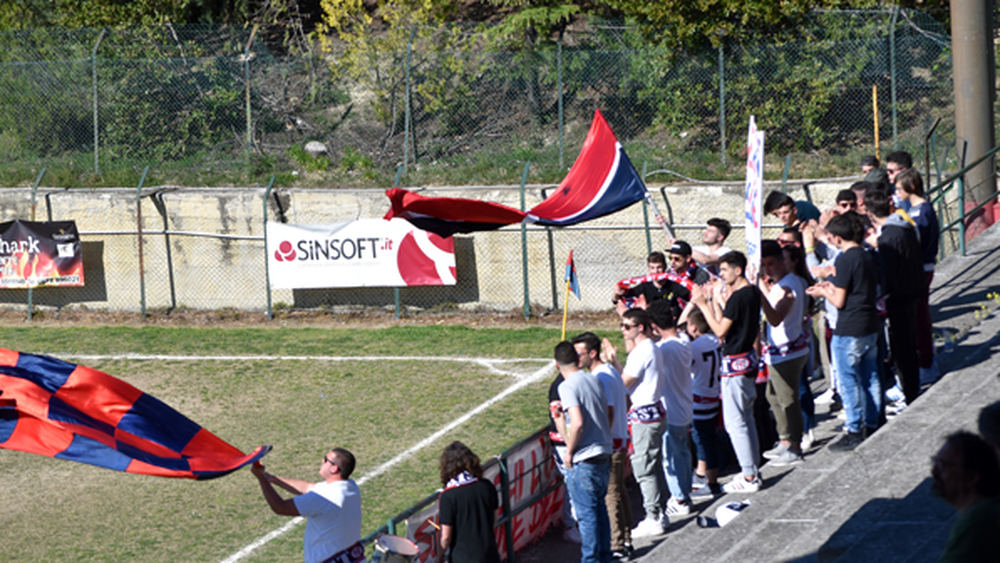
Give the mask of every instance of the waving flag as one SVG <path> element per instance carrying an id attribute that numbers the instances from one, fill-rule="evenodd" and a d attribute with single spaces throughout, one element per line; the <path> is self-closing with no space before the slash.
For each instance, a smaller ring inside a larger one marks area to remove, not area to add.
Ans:
<path id="1" fill-rule="evenodd" d="M 599 110 L 595 110 L 595 116 L 578 158 L 554 194 L 527 212 L 530 220 L 543 225 L 564 226 L 571 225 L 600 217 L 622 209 L 644 198 L 646 194 L 645 186 Z"/>
<path id="2" fill-rule="evenodd" d="M 95 369 L 65 362 L 51 357 L 27 354 L 0 348 L 0 448 L 15 450 L 85 463 L 124 472 L 203 480 L 222 476 L 260 459 L 270 450 L 270 446 L 260 446 L 248 456 L 162 402 L 127 383 Z"/>
<path id="3" fill-rule="evenodd" d="M 388 219 L 396 217 L 404 218 L 420 229 L 446 237 L 459 233 L 494 230 L 506 225 L 520 222 L 525 218 L 525 213 L 516 209 L 492 202 L 459 198 L 433 197 L 425 197 L 400 188 L 393 188 L 386 191 L 392 206 L 383 218 Z"/>
<path id="4" fill-rule="evenodd" d="M 525 220 L 543 225 L 568 226 L 606 215 L 622 209 L 644 198 L 648 192 L 622 147 L 599 111 L 595 111 L 594 119 L 577 160 L 553 194 L 530 210 L 525 212 L 496 203 L 460 198 L 434 198 L 421 196 L 400 188 L 392 188 L 386 192 L 392 205 L 385 218 L 400 217 L 408 220 L 420 228 L 443 236 L 494 229 Z"/>
<path id="5" fill-rule="evenodd" d="M 568 287 L 578 299 L 581 299 L 581 295 L 579 286 L 579 282 L 573 258 L 573 252 L 571 249 L 570 251 L 566 267 L 565 281 Z"/>

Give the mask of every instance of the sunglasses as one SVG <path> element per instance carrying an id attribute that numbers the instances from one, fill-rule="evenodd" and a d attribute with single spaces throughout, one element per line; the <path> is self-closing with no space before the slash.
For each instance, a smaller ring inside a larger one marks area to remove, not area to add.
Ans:
<path id="1" fill-rule="evenodd" d="M 845 208 L 853 208 L 857 206 L 857 202 L 855 201 L 840 201 L 839 203 L 838 201 L 838 206 Z"/>
<path id="2" fill-rule="evenodd" d="M 638 325 L 624 323 L 620 323 L 620 328 L 623 330 L 629 330 L 635 328 L 637 328 Z"/>

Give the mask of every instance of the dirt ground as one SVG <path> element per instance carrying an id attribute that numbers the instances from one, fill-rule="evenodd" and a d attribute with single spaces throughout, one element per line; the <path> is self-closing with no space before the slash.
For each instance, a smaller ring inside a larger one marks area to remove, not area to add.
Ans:
<path id="1" fill-rule="evenodd" d="M 559 328 L 562 323 L 562 312 L 533 312 L 527 320 L 521 311 L 489 311 L 433 313 L 407 313 L 397 319 L 391 310 L 372 309 L 347 312 L 337 312 L 318 310 L 287 310 L 275 311 L 273 320 L 269 320 L 265 312 L 228 310 L 218 311 L 177 310 L 169 312 L 157 311 L 149 312 L 144 319 L 138 312 L 113 312 L 74 310 L 36 309 L 29 321 L 26 308 L 0 308 L 0 321 L 6 326 L 152 326 L 258 328 L 316 327 L 321 328 L 381 328 L 397 326 L 425 326 L 436 325 L 481 328 L 519 329 L 532 327 Z M 584 326 L 594 329 L 613 329 L 619 320 L 616 313 L 610 309 L 606 312 L 570 313 L 566 324 L 574 330 Z"/>

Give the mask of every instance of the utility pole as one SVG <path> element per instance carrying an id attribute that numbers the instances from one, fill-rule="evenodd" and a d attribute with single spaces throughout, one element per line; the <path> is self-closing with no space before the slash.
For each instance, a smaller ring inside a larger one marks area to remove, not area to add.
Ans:
<path id="1" fill-rule="evenodd" d="M 992 0 L 961 0 L 950 2 L 957 155 L 967 154 L 966 162 L 972 162 L 988 152 L 995 145 L 993 109 L 995 97 L 995 83 L 992 29 L 994 8 Z M 995 159 L 991 157 L 969 172 L 966 177 L 968 199 L 967 208 L 971 208 L 994 194 L 996 190 L 994 167 Z"/>

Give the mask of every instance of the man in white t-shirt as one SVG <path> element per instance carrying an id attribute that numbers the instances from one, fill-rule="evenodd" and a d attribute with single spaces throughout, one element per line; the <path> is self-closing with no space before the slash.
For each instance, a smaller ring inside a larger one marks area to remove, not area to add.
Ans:
<path id="1" fill-rule="evenodd" d="M 660 485 L 662 435 L 666 427 L 665 411 L 661 400 L 663 389 L 659 356 L 652 338 L 651 319 L 645 310 L 633 308 L 626 311 L 622 316 L 621 329 L 628 356 L 622 371 L 622 380 L 630 395 L 631 408 L 626 415 L 631 427 L 634 452 L 630 459 L 635 477 L 639 487 L 646 516 L 632 531 L 632 538 L 664 534 L 665 530 L 660 520 L 661 500 L 662 496 Z"/>
<path id="2" fill-rule="evenodd" d="M 648 309 L 655 333 L 660 336 L 656 344 L 660 362 L 663 391 L 661 397 L 666 413 L 666 428 L 662 436 L 663 468 L 670 496 L 664 511 L 664 525 L 669 524 L 668 517 L 688 515 L 691 511 L 692 463 L 689 440 L 693 411 L 692 382 L 690 372 L 692 361 L 689 343 L 678 336 L 673 315 L 670 308 L 655 302 Z"/>
<path id="3" fill-rule="evenodd" d="M 351 452 L 343 448 L 334 448 L 324 455 L 319 471 L 322 481 L 316 483 L 276 476 L 266 472 L 264 465 L 255 463 L 251 471 L 257 478 L 265 499 L 276 514 L 287 516 L 304 516 L 307 520 L 304 538 L 304 559 L 306 563 L 331 561 L 335 563 L 359 563 L 364 561 L 364 549 L 360 542 L 361 532 L 361 495 L 358 485 L 349 478 L 355 467 L 355 458 Z M 283 499 L 275 489 L 274 485 L 296 494 L 294 498 Z"/>
<path id="4" fill-rule="evenodd" d="M 692 247 L 692 256 L 697 263 L 705 268 L 714 275 L 718 275 L 719 258 L 732 250 L 723 244 L 731 231 L 731 222 L 721 218 L 715 217 L 709 219 L 703 235 L 703 244 Z"/>
<path id="5" fill-rule="evenodd" d="M 613 444 L 610 465 L 610 475 L 607 493 L 605 500 L 610 521 L 612 558 L 625 559 L 632 551 L 630 527 L 631 523 L 631 513 L 628 496 L 625 490 L 625 461 L 628 454 L 627 393 L 619 372 L 613 365 L 604 362 L 601 357 L 602 340 L 592 332 L 584 332 L 573 339 L 573 344 L 579 356 L 579 367 L 598 377 L 605 392 Z"/>

